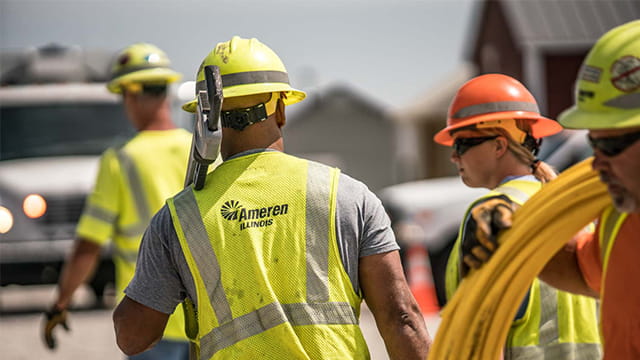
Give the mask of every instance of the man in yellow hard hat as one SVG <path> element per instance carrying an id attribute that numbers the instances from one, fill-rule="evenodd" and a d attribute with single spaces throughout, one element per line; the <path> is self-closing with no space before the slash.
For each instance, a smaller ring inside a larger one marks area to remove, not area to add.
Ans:
<path id="1" fill-rule="evenodd" d="M 578 75 L 575 92 L 575 105 L 559 115 L 559 121 L 565 128 L 589 130 L 588 139 L 594 151 L 593 169 L 599 172 L 601 181 L 606 184 L 613 204 L 605 209 L 598 219 L 595 234 L 585 233 L 560 251 L 552 258 L 540 275 L 544 281 L 563 290 L 600 297 L 601 303 L 601 325 L 604 349 L 604 360 L 640 359 L 640 289 L 637 285 L 640 278 L 640 263 L 637 258 L 640 252 L 640 145 L 640 19 L 619 26 L 609 31 L 598 40 L 585 59 Z M 497 225 L 500 211 L 489 210 L 480 216 Z M 496 234 L 480 233 L 478 239 L 487 239 Z M 493 226 L 496 231 L 504 226 Z"/>
<path id="2" fill-rule="evenodd" d="M 640 359 L 640 288 L 635 285 L 640 277 L 640 262 L 636 259 L 640 251 L 640 128 L 640 19 L 612 29 L 600 38 L 585 59 L 576 83 L 576 104 L 559 116 L 559 123 L 568 128 L 589 130 L 589 141 L 594 151 L 593 169 L 599 172 L 601 180 L 606 184 L 613 204 L 600 215 L 597 232 L 592 236 L 579 239 L 576 248 L 561 251 L 546 268 L 545 275 L 555 285 L 579 292 L 596 292 L 601 300 L 602 329 L 604 340 L 604 359 Z"/>
<path id="3" fill-rule="evenodd" d="M 204 70 L 217 65 L 221 74 L 224 99 L 220 116 L 222 128 L 221 154 L 224 162 L 209 174 L 201 191 L 190 186 L 169 201 L 154 218 L 143 240 L 134 278 L 125 291 L 126 295 L 114 312 L 114 322 L 118 344 L 125 353 L 133 354 L 150 347 L 160 337 L 168 316 L 179 302 L 194 303 L 195 326 L 188 329 L 197 359 L 367 359 L 370 355 L 358 323 L 361 301 L 365 300 L 373 313 L 391 359 L 425 359 L 431 341 L 424 320 L 404 277 L 397 246 L 388 218 L 378 198 L 362 183 L 331 167 L 285 154 L 281 129 L 285 124 L 285 106 L 304 100 L 305 93 L 290 87 L 285 66 L 271 49 L 257 40 L 235 37 L 220 44 L 204 59 L 197 76 L 197 91 L 206 89 Z M 184 105 L 186 111 L 195 111 L 199 99 Z M 173 281 L 157 281 L 165 277 Z"/>
<path id="4" fill-rule="evenodd" d="M 182 76 L 170 68 L 170 62 L 165 53 L 154 45 L 143 43 L 136 43 L 122 50 L 116 57 L 111 69 L 112 77 L 107 86 L 109 91 L 122 95 L 124 106 L 129 119 L 138 132 L 136 136 L 122 146 L 106 150 L 102 155 L 94 189 L 89 196 L 77 228 L 77 239 L 73 250 L 64 266 L 59 280 L 57 297 L 47 313 L 43 333 L 46 345 L 52 350 L 57 345 L 52 331 L 58 324 L 69 330 L 66 321 L 69 304 L 75 290 L 89 278 L 98 263 L 101 248 L 113 241 L 113 258 L 116 268 L 116 283 L 117 299 L 122 299 L 124 288 L 133 276 L 139 245 L 144 231 L 153 215 L 163 204 L 165 200 L 182 189 L 190 152 L 191 134 L 185 130 L 176 127 L 171 117 L 170 100 L 167 93 L 167 86 Z M 180 307 L 169 320 L 162 339 L 154 350 L 130 358 L 135 360 L 158 359 L 176 360 L 188 358 L 189 345 L 184 330 L 184 316 Z"/>

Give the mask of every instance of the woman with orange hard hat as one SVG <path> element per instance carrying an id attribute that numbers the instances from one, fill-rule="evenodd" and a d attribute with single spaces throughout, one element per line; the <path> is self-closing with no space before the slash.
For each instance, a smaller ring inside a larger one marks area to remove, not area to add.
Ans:
<path id="1" fill-rule="evenodd" d="M 471 79 L 459 89 L 449 108 L 447 126 L 435 135 L 434 140 L 440 144 L 453 147 L 451 160 L 456 166 L 462 180 L 468 187 L 484 187 L 491 191 L 470 204 L 461 224 L 459 234 L 448 261 L 445 281 L 447 300 L 451 298 L 462 280 L 470 270 L 487 261 L 497 246 L 495 238 L 479 237 L 478 226 L 473 215 L 485 207 L 511 209 L 519 207 L 545 183 L 556 177 L 555 171 L 547 164 L 535 158 L 542 138 L 558 133 L 563 129 L 556 121 L 541 116 L 536 101 L 529 91 L 516 79 L 500 74 L 486 74 Z M 594 299 L 558 291 L 536 278 L 532 284 L 517 313 L 508 335 L 504 350 L 504 359 L 599 359 L 602 355 L 598 328 L 596 303 Z M 498 217 L 501 221 L 510 222 L 510 217 Z"/>

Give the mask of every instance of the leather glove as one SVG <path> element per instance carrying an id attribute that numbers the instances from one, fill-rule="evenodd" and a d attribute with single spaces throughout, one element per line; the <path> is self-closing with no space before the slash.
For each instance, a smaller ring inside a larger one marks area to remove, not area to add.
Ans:
<path id="1" fill-rule="evenodd" d="M 61 310 L 53 306 L 49 311 L 45 312 L 46 322 L 43 329 L 43 333 L 44 341 L 47 347 L 52 350 L 56 348 L 57 344 L 56 340 L 53 335 L 53 329 L 57 326 L 61 324 L 65 331 L 69 331 L 70 329 L 67 323 L 67 310 L 63 309 Z"/>
<path id="2" fill-rule="evenodd" d="M 468 273 L 470 269 L 476 269 L 480 267 L 489 260 L 498 247 L 497 236 L 500 231 L 511 227 L 512 223 L 513 212 L 520 206 L 513 202 L 505 195 L 498 196 L 484 199 L 473 207 L 465 225 L 461 248 L 460 271 L 461 277 L 465 277 Z"/>

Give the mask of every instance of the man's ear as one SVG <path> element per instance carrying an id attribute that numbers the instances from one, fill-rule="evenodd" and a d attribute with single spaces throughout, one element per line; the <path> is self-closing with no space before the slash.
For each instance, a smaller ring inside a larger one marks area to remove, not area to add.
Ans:
<path id="1" fill-rule="evenodd" d="M 285 105 L 283 99 L 287 96 L 283 93 L 281 93 L 280 98 L 277 103 L 276 108 L 276 120 L 279 127 L 281 128 L 286 124 Z"/>

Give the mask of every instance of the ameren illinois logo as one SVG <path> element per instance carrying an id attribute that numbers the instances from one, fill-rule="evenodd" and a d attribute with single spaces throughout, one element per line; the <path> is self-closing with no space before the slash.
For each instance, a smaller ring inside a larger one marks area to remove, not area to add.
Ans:
<path id="1" fill-rule="evenodd" d="M 238 221 L 241 230 L 248 228 L 269 226 L 273 224 L 273 217 L 288 214 L 288 204 L 277 205 L 259 208 L 248 209 L 235 200 L 230 200 L 225 202 L 221 208 L 221 214 L 223 218 L 229 221 Z"/>

